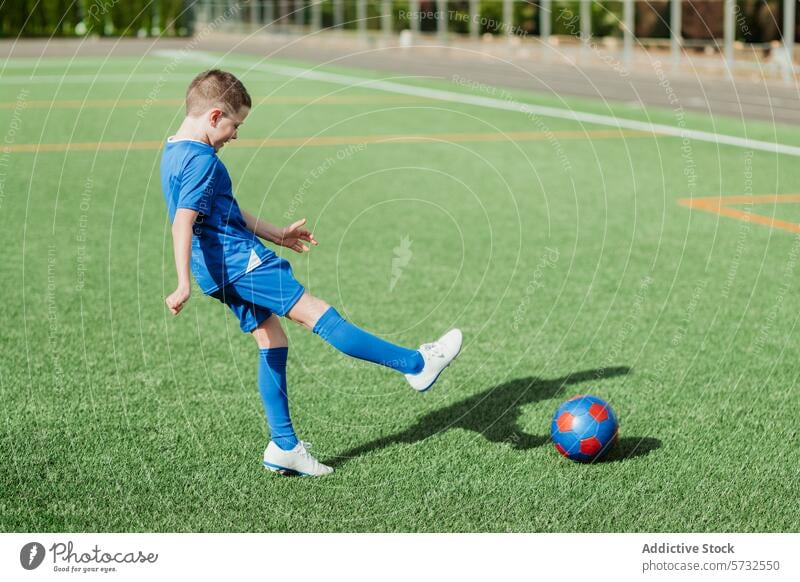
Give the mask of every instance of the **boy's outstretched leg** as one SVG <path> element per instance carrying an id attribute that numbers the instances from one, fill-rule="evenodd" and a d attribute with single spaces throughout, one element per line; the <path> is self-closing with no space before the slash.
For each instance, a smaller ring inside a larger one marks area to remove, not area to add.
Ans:
<path id="1" fill-rule="evenodd" d="M 346 320 L 330 305 L 306 292 L 301 297 L 287 314 L 288 317 L 310 329 L 336 348 L 349 356 L 365 360 L 388 367 L 403 373 L 413 389 L 422 392 L 431 387 L 441 373 L 459 353 L 462 341 L 462 335 L 459 329 L 453 329 L 434 342 L 424 344 L 417 350 L 401 347 L 381 339 L 359 328 Z"/>
<path id="2" fill-rule="evenodd" d="M 289 413 L 286 373 L 286 366 L 288 354 L 288 341 L 281 327 L 278 317 L 272 314 L 259 325 L 252 333 L 259 347 L 258 385 L 271 435 L 271 440 L 264 453 L 264 467 L 279 473 L 318 476 L 333 472 L 332 468 L 320 463 L 307 452 L 308 444 L 298 440 L 295 434 Z"/>

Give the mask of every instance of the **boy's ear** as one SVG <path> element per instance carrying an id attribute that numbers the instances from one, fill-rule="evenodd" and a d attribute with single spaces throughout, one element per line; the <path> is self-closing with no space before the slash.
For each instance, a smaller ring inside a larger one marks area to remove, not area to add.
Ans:
<path id="1" fill-rule="evenodd" d="M 209 111 L 208 115 L 208 119 L 211 126 L 216 128 L 217 125 L 220 119 L 224 114 L 223 110 L 218 108 L 214 108 Z"/>

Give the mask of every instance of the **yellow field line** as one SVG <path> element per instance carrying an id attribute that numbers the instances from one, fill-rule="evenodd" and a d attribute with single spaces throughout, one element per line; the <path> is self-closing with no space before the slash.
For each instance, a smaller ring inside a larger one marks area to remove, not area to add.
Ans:
<path id="1" fill-rule="evenodd" d="M 301 104 L 340 105 L 398 103 L 426 103 L 432 101 L 424 98 L 409 96 L 367 96 L 329 95 L 331 96 L 261 96 L 253 97 L 254 104 Z M 185 103 L 182 99 L 159 99 L 155 100 L 141 99 L 116 99 L 32 100 L 24 102 L 25 109 L 98 108 L 124 108 L 146 106 L 181 106 Z M 20 107 L 20 103 L 16 101 L 0 102 L 0 109 L 16 109 Z"/>
<path id="2" fill-rule="evenodd" d="M 451 133 L 345 136 L 294 137 L 259 139 L 237 139 L 225 147 L 244 148 L 274 148 L 308 146 L 328 146 L 360 144 L 418 143 L 425 142 L 498 142 L 537 141 L 553 139 L 581 140 L 592 139 L 613 139 L 643 137 L 653 137 L 650 133 L 624 130 L 609 130 L 577 131 L 484 133 Z M 85 142 L 38 144 L 8 144 L 0 145 L 0 152 L 16 153 L 37 152 L 159 150 L 165 142 L 158 140 L 129 142 Z"/>
<path id="3" fill-rule="evenodd" d="M 777 219 L 769 216 L 754 213 L 731 207 L 729 205 L 740 204 L 800 203 L 800 194 L 793 194 L 781 195 L 773 194 L 771 195 L 760 195 L 750 196 L 746 195 L 715 197 L 693 198 L 684 198 L 677 200 L 680 205 L 694 209 L 735 219 L 796 233 L 800 233 L 800 224 Z"/>

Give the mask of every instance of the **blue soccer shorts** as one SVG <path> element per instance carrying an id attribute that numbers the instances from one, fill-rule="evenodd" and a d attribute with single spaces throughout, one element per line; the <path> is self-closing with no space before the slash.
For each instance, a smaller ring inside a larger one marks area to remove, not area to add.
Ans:
<path id="1" fill-rule="evenodd" d="M 304 287 L 294 278 L 290 263 L 277 255 L 273 254 L 254 269 L 210 295 L 227 305 L 238 319 L 243 332 L 251 332 L 272 314 L 284 316 L 300 298 L 304 292 Z"/>

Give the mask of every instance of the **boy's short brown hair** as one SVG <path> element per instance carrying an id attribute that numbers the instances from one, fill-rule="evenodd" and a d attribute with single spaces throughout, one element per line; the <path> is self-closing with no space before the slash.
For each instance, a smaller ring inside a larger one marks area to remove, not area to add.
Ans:
<path id="1" fill-rule="evenodd" d="M 186 95 L 186 105 L 187 115 L 198 115 L 209 109 L 217 107 L 231 115 L 237 114 L 242 107 L 250 108 L 252 104 L 250 95 L 239 79 L 232 74 L 218 69 L 212 69 L 203 72 L 196 76 L 189 85 Z"/>

